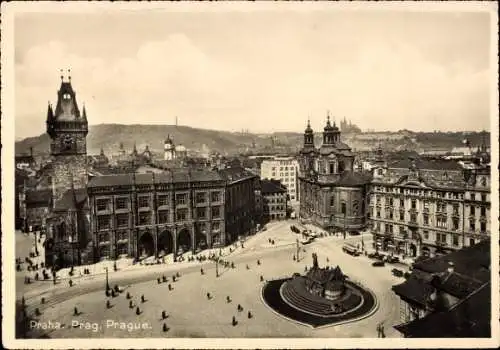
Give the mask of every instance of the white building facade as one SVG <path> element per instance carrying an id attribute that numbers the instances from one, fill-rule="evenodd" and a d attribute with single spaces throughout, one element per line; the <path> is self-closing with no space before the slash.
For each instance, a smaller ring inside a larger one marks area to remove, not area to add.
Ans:
<path id="1" fill-rule="evenodd" d="M 267 159 L 262 162 L 261 167 L 261 179 L 272 179 L 279 180 L 287 189 L 287 193 L 291 202 L 296 204 L 299 200 L 298 181 L 298 177 L 299 162 L 293 157 L 275 157 L 272 159 Z"/>

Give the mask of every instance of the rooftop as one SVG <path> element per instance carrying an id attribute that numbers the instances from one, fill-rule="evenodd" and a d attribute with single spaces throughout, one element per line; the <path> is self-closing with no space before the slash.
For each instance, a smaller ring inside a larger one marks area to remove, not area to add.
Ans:
<path id="1" fill-rule="evenodd" d="M 89 188 L 96 187 L 122 186 L 141 185 L 149 185 L 165 183 L 177 183 L 200 182 L 208 182 L 225 180 L 218 172 L 202 169 L 191 170 L 183 169 L 170 169 L 160 173 L 142 173 L 136 174 L 132 173 L 97 176 L 91 179 L 88 184 Z"/>
<path id="2" fill-rule="evenodd" d="M 401 159 L 388 162 L 387 167 L 390 168 L 408 168 L 412 167 L 413 162 L 417 169 L 428 170 L 439 170 L 460 171 L 463 169 L 461 165 L 457 161 L 453 160 L 439 159 L 421 159 L 423 158 L 411 159 L 407 158 L 405 159 Z"/>
<path id="3" fill-rule="evenodd" d="M 85 187 L 80 189 L 71 189 L 66 191 L 61 198 L 56 202 L 54 207 L 54 211 L 65 211 L 69 209 L 79 209 L 83 205 L 85 205 L 87 197 L 87 193 Z M 76 199 L 76 204 L 75 202 Z"/>
<path id="4" fill-rule="evenodd" d="M 491 287 L 490 283 L 486 283 L 473 293 L 466 298 L 455 305 L 450 310 L 432 313 L 421 319 L 413 321 L 394 327 L 407 337 L 424 338 L 445 338 L 449 337 L 470 338 L 491 337 L 491 327 L 490 323 L 491 313 Z"/>
<path id="5" fill-rule="evenodd" d="M 52 197 L 52 190 L 48 189 L 44 189 L 42 190 L 37 190 L 27 191 L 26 194 L 26 203 L 32 204 L 37 203 L 49 203 Z"/>
<path id="6" fill-rule="evenodd" d="M 490 239 L 480 241 L 480 242 L 472 246 L 464 248 L 458 251 L 453 252 L 447 255 L 427 259 L 414 264 L 413 269 L 424 271 L 428 273 L 438 273 L 445 272 L 449 266 L 449 262 L 453 262 L 454 266 L 454 271 L 460 274 L 464 275 L 483 281 L 489 280 L 490 276 L 490 272 L 489 269 L 491 261 L 490 256 Z"/>
<path id="7" fill-rule="evenodd" d="M 262 195 L 268 194 L 279 193 L 286 193 L 287 191 L 286 187 L 279 181 L 275 180 L 262 179 L 260 182 Z"/>

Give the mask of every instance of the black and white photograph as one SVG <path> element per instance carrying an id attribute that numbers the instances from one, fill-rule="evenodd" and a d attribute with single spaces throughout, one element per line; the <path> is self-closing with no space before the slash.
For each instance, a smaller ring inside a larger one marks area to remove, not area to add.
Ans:
<path id="1" fill-rule="evenodd" d="M 458 347 L 470 338 L 472 348 L 499 346 L 498 105 L 498 11 L 497 2 L 242 2 L 18 2 L 2 3 L 2 123 L 2 330 L 5 346 L 13 348 L 323 348 L 327 347 L 365 348 Z"/>

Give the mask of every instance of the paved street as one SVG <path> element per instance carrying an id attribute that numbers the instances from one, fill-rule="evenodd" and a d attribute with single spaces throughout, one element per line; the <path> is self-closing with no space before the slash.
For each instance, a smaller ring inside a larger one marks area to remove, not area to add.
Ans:
<path id="1" fill-rule="evenodd" d="M 274 337 L 286 336 L 297 337 L 376 337 L 376 324 L 384 320 L 387 337 L 398 336 L 391 326 L 399 322 L 399 300 L 391 290 L 391 286 L 402 280 L 391 276 L 390 266 L 374 268 L 366 257 L 353 257 L 342 252 L 343 239 L 336 237 L 319 238 L 307 247 L 300 262 L 293 261 L 292 257 L 296 250 L 295 241 L 297 236 L 289 230 L 291 222 L 277 222 L 268 225 L 268 229 L 251 238 L 227 259 L 236 263 L 236 269 L 220 269 L 221 277 L 215 278 L 215 263 L 181 263 L 143 267 L 110 273 L 110 285 L 117 284 L 126 288 L 126 292 L 111 300 L 112 308 L 106 309 L 104 292 L 105 280 L 103 275 L 95 276 L 91 279 L 83 280 L 70 289 L 64 281 L 55 286 L 46 282 L 25 295 L 31 311 L 35 307 L 40 307 L 42 311 L 41 321 L 62 322 L 65 328 L 49 332 L 50 337 Z M 261 300 L 261 275 L 266 279 L 289 276 L 295 272 L 304 273 L 304 266 L 312 266 L 312 252 L 317 252 L 320 266 L 325 266 L 327 256 L 331 265 L 340 265 L 344 273 L 373 291 L 379 300 L 379 310 L 372 316 L 358 322 L 315 330 L 286 320 L 269 309 Z M 106 323 L 107 319 L 119 322 L 143 322 L 147 325 L 138 330 L 120 329 L 119 325 Z M 175 272 L 181 272 L 180 280 L 172 284 L 174 290 L 168 291 L 168 283 L 157 284 L 156 278 L 164 274 L 170 279 Z M 88 322 L 88 326 L 99 325 L 99 330 L 71 328 L 72 321 Z M 133 302 L 139 306 L 143 313 L 136 315 L 136 308 L 129 309 L 129 301 L 124 297 L 127 291 L 133 296 Z M 42 294 L 47 299 L 45 310 L 39 305 Z M 170 315 L 164 322 L 160 320 L 162 309 Z M 83 313 L 78 316 L 72 316 L 75 305 Z M 348 237 L 353 242 L 361 241 L 360 236 Z M 234 315 L 239 324 L 232 327 L 231 322 Z M 162 331 L 163 322 L 170 328 L 166 333 Z M 236 310 L 237 304 L 243 305 L 243 313 Z M 141 304 L 140 295 L 145 295 L 146 302 Z M 247 319 L 248 309 L 255 317 Z M 232 302 L 227 304 L 226 296 L 231 296 Z M 275 245 L 268 244 L 270 238 L 275 240 Z M 208 301 L 206 293 L 211 293 L 212 298 Z M 201 267 L 206 271 L 203 276 L 200 272 Z M 257 266 L 257 259 L 263 263 Z"/>

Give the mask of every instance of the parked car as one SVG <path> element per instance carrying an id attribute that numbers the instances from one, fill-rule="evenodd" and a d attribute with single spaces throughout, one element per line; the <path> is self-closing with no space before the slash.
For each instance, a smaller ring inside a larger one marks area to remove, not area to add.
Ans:
<path id="1" fill-rule="evenodd" d="M 377 267 L 381 267 L 385 266 L 385 265 L 384 261 L 379 260 L 374 262 L 373 261 L 372 266 Z"/>
<path id="2" fill-rule="evenodd" d="M 404 272 L 402 270 L 398 269 L 392 269 L 392 274 L 397 277 L 402 277 L 404 276 Z"/>
<path id="3" fill-rule="evenodd" d="M 387 262 L 390 263 L 399 263 L 400 261 L 399 257 L 395 256 L 391 256 L 387 257 Z"/>

